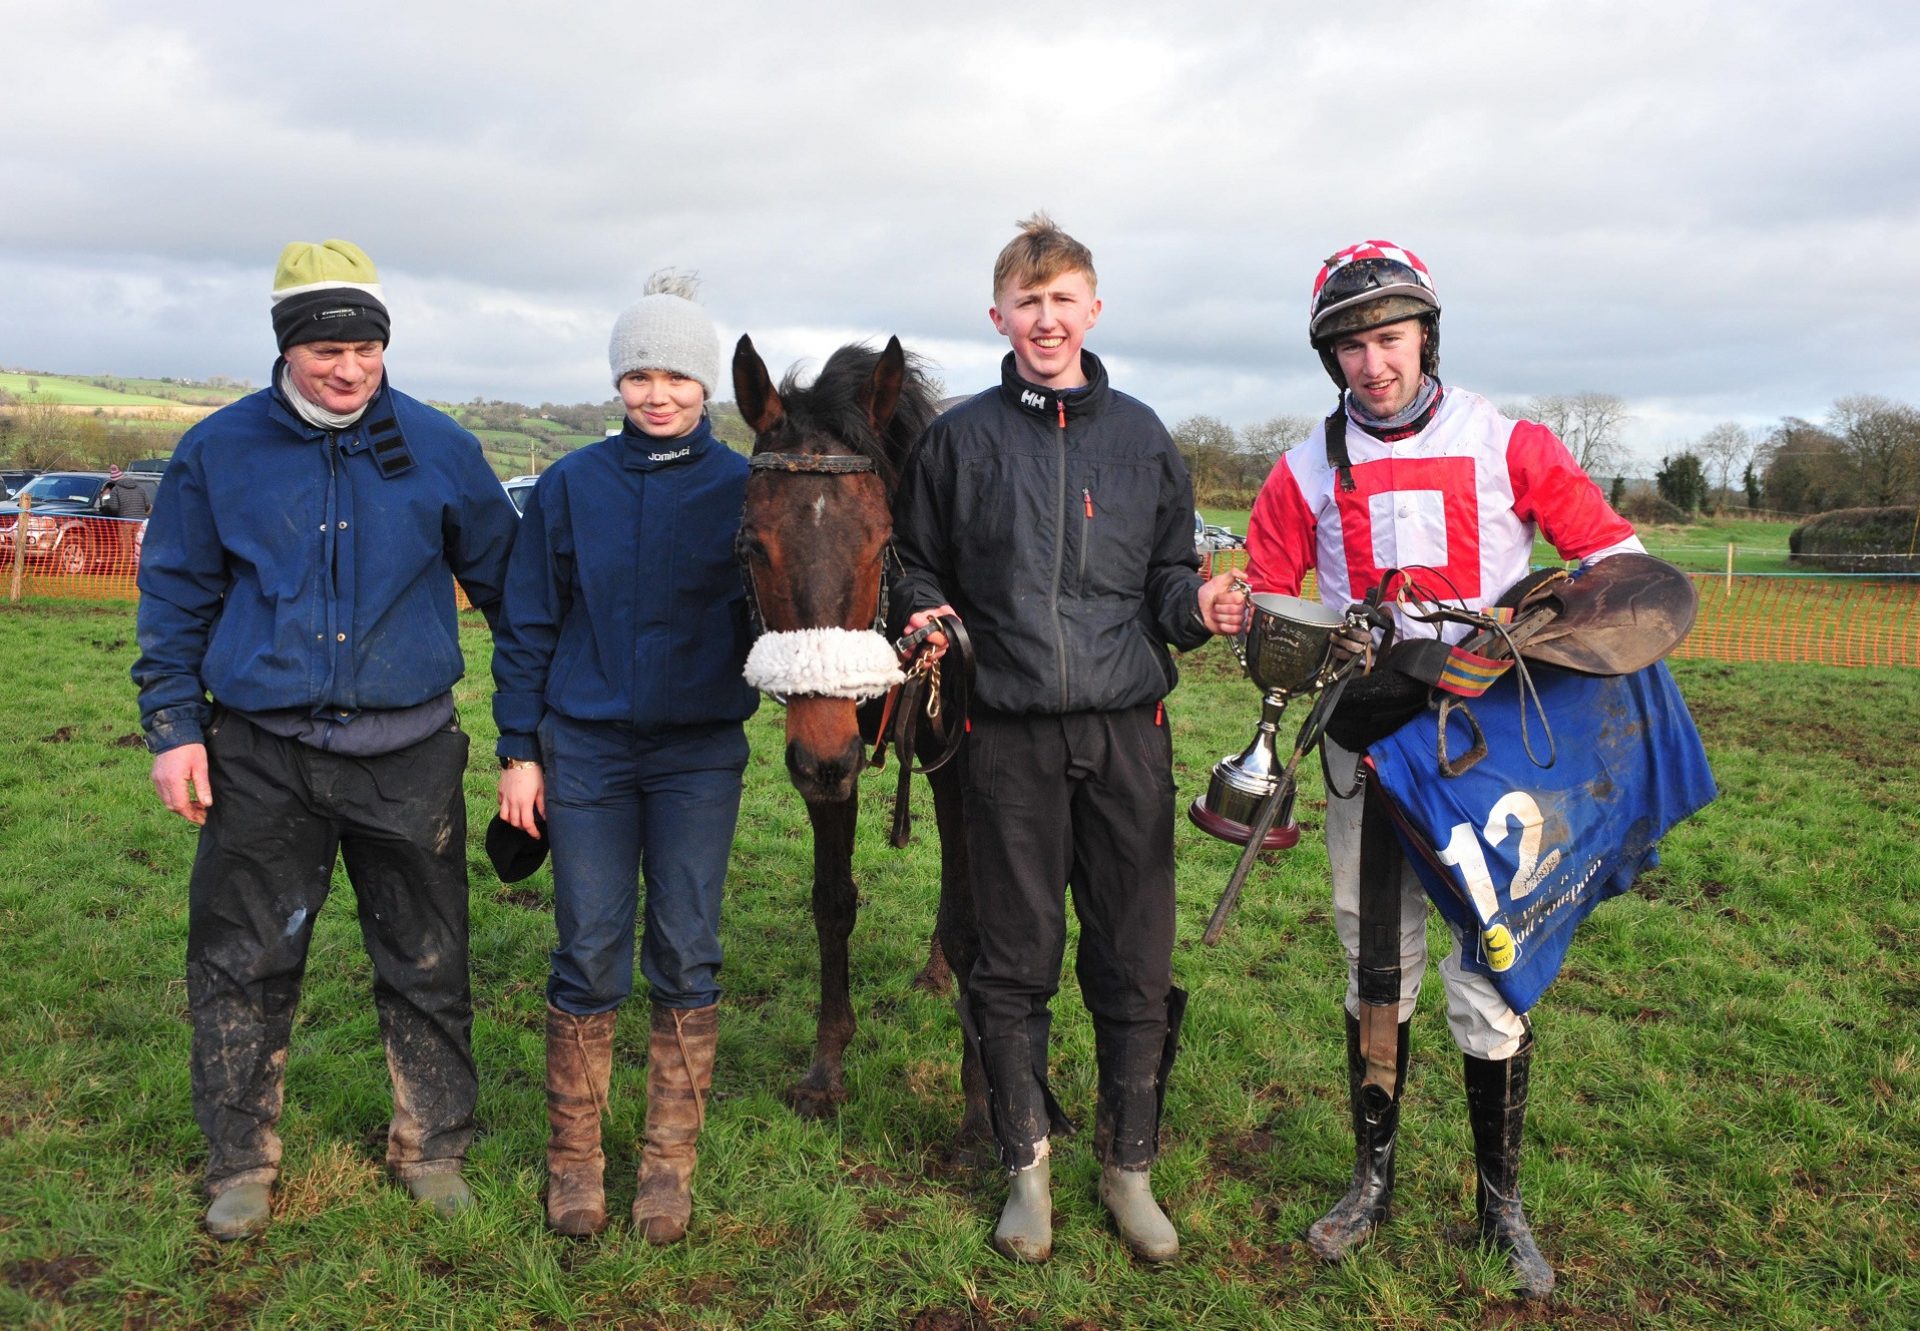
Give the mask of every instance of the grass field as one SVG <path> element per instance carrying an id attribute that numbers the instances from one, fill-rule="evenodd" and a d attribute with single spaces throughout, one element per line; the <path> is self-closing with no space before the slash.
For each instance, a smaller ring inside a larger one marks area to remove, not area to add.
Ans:
<path id="1" fill-rule="evenodd" d="M 0 370 L 0 388 L 19 400 L 47 402 L 62 405 L 116 408 L 161 407 L 218 407 L 244 394 L 248 390 L 113 376 L 77 377 Z M 108 387 L 93 381 L 104 378 Z"/>
<path id="2" fill-rule="evenodd" d="M 1323 1268 L 1296 1236 L 1343 1189 L 1351 1162 L 1339 1032 L 1340 965 L 1325 898 L 1318 776 L 1304 782 L 1302 847 L 1258 871 L 1220 949 L 1195 943 L 1233 856 L 1181 823 L 1179 980 L 1194 994 L 1156 1181 L 1186 1245 L 1169 1268 L 1137 1268 L 1101 1220 L 1085 1135 L 1056 1154 L 1056 1258 L 1044 1268 L 1012 1268 L 984 1246 L 1001 1186 L 948 1151 L 959 1108 L 956 1025 L 947 1001 L 911 989 L 933 908 L 930 818 L 907 853 L 887 851 L 881 829 L 890 779 L 866 781 L 853 987 L 863 1023 L 848 1060 L 854 1098 L 835 1124 L 799 1123 L 780 1100 L 810 1048 L 816 962 L 806 912 L 809 851 L 799 804 L 780 771 L 779 712 L 762 709 L 730 884 L 719 1070 L 687 1244 L 654 1251 L 621 1226 L 579 1245 L 542 1230 L 542 990 L 551 935 L 549 875 L 503 887 L 477 848 L 492 789 L 483 630 L 466 632 L 472 675 L 456 692 L 476 753 L 469 780 L 481 1133 L 470 1167 L 481 1205 L 451 1223 L 415 1211 L 381 1173 L 389 1092 L 345 879 L 319 925 L 288 1071 L 285 1168 L 269 1232 L 226 1247 L 199 1232 L 202 1143 L 189 1111 L 182 962 L 193 833 L 152 798 L 129 682 L 133 610 L 38 603 L 0 609 L 0 1325 L 27 1327 L 464 1327 L 1181 1328 L 1912 1328 L 1920 1323 L 1920 858 L 1920 671 L 1675 663 L 1711 753 L 1723 797 L 1668 838 L 1663 865 L 1585 924 L 1563 975 L 1541 1004 L 1525 1178 L 1528 1208 L 1562 1285 L 1544 1308 L 1510 1300 L 1497 1262 L 1461 1243 L 1474 1189 L 1459 1073 L 1436 992 L 1416 1015 L 1395 1221 L 1352 1261 Z M 1182 799 L 1252 730 L 1256 697 L 1217 644 L 1190 655 L 1171 705 Z M 644 1022 L 623 1022 L 608 1138 L 614 1208 L 625 1209 L 642 1110 Z M 1056 1009 L 1053 1080 L 1070 1112 L 1091 1119 L 1092 1036 L 1069 975 Z"/>

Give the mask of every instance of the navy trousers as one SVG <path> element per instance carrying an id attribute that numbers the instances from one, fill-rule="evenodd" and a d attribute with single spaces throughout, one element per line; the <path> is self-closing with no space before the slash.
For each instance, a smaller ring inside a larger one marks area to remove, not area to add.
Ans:
<path id="1" fill-rule="evenodd" d="M 741 725 L 729 723 L 641 735 L 625 723 L 576 721 L 550 711 L 540 727 L 558 942 L 552 953 L 547 999 L 561 1010 L 583 1016 L 617 1008 L 633 991 L 636 916 L 645 899 L 640 964 L 656 1005 L 696 1009 L 719 1001 L 721 956 L 719 926 L 725 875 L 738 812 L 748 747 Z"/>

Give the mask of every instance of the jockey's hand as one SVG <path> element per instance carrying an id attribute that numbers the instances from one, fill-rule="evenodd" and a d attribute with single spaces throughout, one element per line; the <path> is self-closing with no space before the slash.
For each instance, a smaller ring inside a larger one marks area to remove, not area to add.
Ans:
<path id="1" fill-rule="evenodd" d="M 907 631 L 909 635 L 923 628 L 936 618 L 950 617 L 956 620 L 960 618 L 955 610 L 948 603 L 937 607 L 914 612 L 907 622 Z M 946 652 L 948 645 L 948 637 L 936 629 L 924 641 L 924 651 L 929 662 L 938 661 Z"/>
<path id="2" fill-rule="evenodd" d="M 1338 669 L 1356 658 L 1360 658 L 1360 671 L 1365 674 L 1372 669 L 1374 662 L 1373 619 L 1376 613 L 1371 607 L 1357 603 L 1348 607 L 1344 622 L 1331 638 L 1331 664 Z"/>
<path id="3" fill-rule="evenodd" d="M 1235 570 L 1218 574 L 1201 585 L 1198 595 L 1198 609 L 1202 624 L 1211 632 L 1222 635 L 1236 635 L 1244 629 L 1250 613 L 1250 604 L 1244 581 Z"/>

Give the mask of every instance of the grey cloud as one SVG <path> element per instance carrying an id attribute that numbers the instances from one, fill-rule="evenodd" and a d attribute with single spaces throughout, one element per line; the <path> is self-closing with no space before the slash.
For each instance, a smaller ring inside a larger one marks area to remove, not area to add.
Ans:
<path id="1" fill-rule="evenodd" d="M 1907 295 L 1920 279 L 1917 23 L 1906 4 L 1454 7 L 1385 2 L 1357 11 L 1298 5 L 1064 6 L 1051 33 L 1017 9 L 939 10 L 828 0 L 799 12 L 725 1 L 684 11 L 632 5 L 344 4 L 323 11 L 36 1 L 9 10 L 10 47 L 35 52 L 0 83 L 0 170 L 11 196 L 0 216 L 0 363 L 82 371 L 262 376 L 271 357 L 263 294 L 280 243 L 345 234 L 375 255 L 396 304 L 395 378 L 433 396 L 564 400 L 601 393 L 605 327 L 656 266 L 693 266 L 724 329 L 752 332 L 773 362 L 823 358 L 840 337 L 889 335 L 941 349 L 953 392 L 990 381 L 1002 347 L 986 321 L 990 261 L 1016 218 L 1042 205 L 1095 248 L 1107 310 L 1092 342 L 1169 421 L 1202 411 L 1240 422 L 1325 409 L 1332 394 L 1303 338 L 1305 298 L 1318 260 L 1351 240 L 1383 235 L 1413 246 L 1433 265 L 1446 307 L 1447 375 L 1500 400 L 1593 387 L 1640 403 L 1644 449 L 1671 444 L 1691 422 L 1821 413 L 1836 394 L 1864 390 L 1920 402 L 1920 338 Z"/>

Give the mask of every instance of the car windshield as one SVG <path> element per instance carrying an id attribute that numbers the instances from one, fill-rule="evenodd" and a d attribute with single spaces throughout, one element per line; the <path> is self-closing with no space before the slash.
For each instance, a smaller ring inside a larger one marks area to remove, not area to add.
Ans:
<path id="1" fill-rule="evenodd" d="M 66 501 L 91 502 L 99 491 L 100 482 L 97 477 L 55 473 L 36 477 L 19 492 L 38 501 Z"/>

